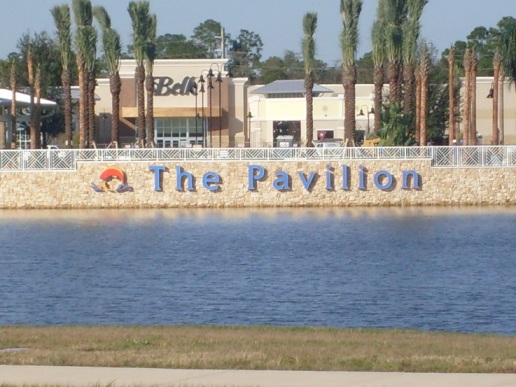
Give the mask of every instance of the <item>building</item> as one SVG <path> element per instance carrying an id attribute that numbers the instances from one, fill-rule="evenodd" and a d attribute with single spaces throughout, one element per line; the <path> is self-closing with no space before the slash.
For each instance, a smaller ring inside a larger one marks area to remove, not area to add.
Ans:
<path id="1" fill-rule="evenodd" d="M 154 106 L 154 128 L 156 147 L 242 147 L 302 146 L 306 137 L 306 106 L 303 80 L 277 81 L 267 85 L 249 85 L 247 78 L 232 78 L 227 65 L 228 59 L 198 59 L 194 60 L 155 60 L 153 72 L 155 79 Z M 342 85 L 314 85 L 314 140 L 326 138 L 344 138 L 344 92 Z M 136 61 L 122 59 L 120 73 L 122 81 L 121 106 L 121 146 L 133 146 L 137 138 L 137 117 L 135 79 Z M 487 97 L 492 86 L 492 77 L 477 78 L 477 126 L 478 138 L 486 145 L 490 144 L 493 125 L 492 121 L 493 101 Z M 373 100 L 374 85 L 360 84 L 356 86 L 356 126 L 359 139 L 364 138 L 374 128 Z M 101 98 L 96 104 L 98 123 L 97 143 L 106 145 L 110 143 L 111 111 L 111 97 L 108 79 L 98 79 L 97 95 Z M 505 144 L 516 144 L 516 90 L 505 81 L 503 92 L 504 96 L 499 115 L 505 137 Z M 460 121 L 456 130 L 461 131 Z"/>

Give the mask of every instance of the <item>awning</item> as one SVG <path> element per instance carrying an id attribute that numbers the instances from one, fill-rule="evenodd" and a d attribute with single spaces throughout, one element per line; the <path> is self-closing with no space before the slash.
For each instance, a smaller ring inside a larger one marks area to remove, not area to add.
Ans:
<path id="1" fill-rule="evenodd" d="M 13 94 L 11 90 L 7 89 L 0 89 L 0 105 L 6 106 L 11 104 L 12 100 L 12 96 Z M 30 106 L 30 95 L 18 92 L 15 93 L 16 103 L 19 106 Z M 41 106 L 57 106 L 56 102 L 41 98 Z M 34 97 L 34 103 L 37 103 L 38 98 Z"/>

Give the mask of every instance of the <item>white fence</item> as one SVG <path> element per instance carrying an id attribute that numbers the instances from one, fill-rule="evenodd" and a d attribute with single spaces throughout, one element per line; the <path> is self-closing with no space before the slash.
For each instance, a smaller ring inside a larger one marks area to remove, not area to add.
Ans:
<path id="1" fill-rule="evenodd" d="M 230 162 L 241 161 L 289 161 L 312 160 L 317 161 L 380 160 L 431 160 L 432 166 L 438 168 L 475 168 L 516 167 L 516 146 L 461 146 L 445 147 L 432 146 L 428 147 L 392 147 L 304 148 L 163 148 L 141 149 L 84 149 L 16 150 L 0 150 L 0 171 L 5 172 L 12 171 L 75 170 L 78 162 L 103 162 L 176 161 L 226 161 Z"/>

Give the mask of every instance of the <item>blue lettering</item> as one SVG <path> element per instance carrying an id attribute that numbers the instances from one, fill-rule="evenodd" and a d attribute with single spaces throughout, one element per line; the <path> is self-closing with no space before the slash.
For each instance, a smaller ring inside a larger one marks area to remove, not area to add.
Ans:
<path id="1" fill-rule="evenodd" d="M 248 190 L 256 190 L 256 181 L 258 181 L 264 178 L 265 174 L 265 170 L 262 166 L 256 165 L 249 165 L 248 170 Z"/>
<path id="2" fill-rule="evenodd" d="M 202 183 L 203 183 L 204 188 L 208 190 L 213 192 L 218 190 L 221 187 L 217 184 L 220 184 L 221 178 L 217 173 L 213 172 L 207 172 L 207 173 L 203 175 Z"/>
<path id="3" fill-rule="evenodd" d="M 285 171 L 279 171 L 275 173 L 277 178 L 273 183 L 274 188 L 280 191 L 286 191 L 290 189 L 289 176 Z"/>
<path id="4" fill-rule="evenodd" d="M 178 166 L 176 166 L 176 174 L 177 178 L 176 183 L 176 190 L 179 191 L 183 191 L 183 178 L 186 178 L 188 184 L 188 188 L 186 188 L 190 191 L 194 191 L 193 180 L 193 176 L 191 173 L 183 171 L 182 167 Z"/>
<path id="5" fill-rule="evenodd" d="M 366 180 L 365 167 L 362 165 L 360 165 L 359 168 L 359 189 L 362 190 L 366 190 Z"/>
<path id="6" fill-rule="evenodd" d="M 308 178 L 307 178 L 303 172 L 298 172 L 299 177 L 305 189 L 308 190 L 310 189 L 314 181 L 316 174 L 315 172 L 311 172 Z"/>
<path id="7" fill-rule="evenodd" d="M 345 190 L 349 190 L 349 167 L 346 165 L 342 165 L 342 189 Z"/>
<path id="8" fill-rule="evenodd" d="M 409 177 L 412 177 L 412 185 L 413 189 L 420 189 L 419 174 L 414 170 L 410 170 L 408 171 L 404 171 L 402 175 L 402 189 L 409 189 L 409 183 L 408 185 Z"/>
<path id="9" fill-rule="evenodd" d="M 163 173 L 166 169 L 166 167 L 164 166 L 151 166 L 150 165 L 149 170 L 154 172 L 154 190 L 157 191 L 162 191 L 162 181 Z"/>
<path id="10" fill-rule="evenodd" d="M 333 167 L 329 164 L 325 167 L 327 168 L 326 175 L 326 190 L 330 191 L 333 190 L 334 190 L 334 182 Z"/>
<path id="11" fill-rule="evenodd" d="M 376 187 L 382 190 L 387 190 L 391 188 L 393 183 L 393 176 L 388 171 L 384 170 L 379 170 L 374 176 L 374 183 Z M 381 184 L 382 177 L 386 178 L 385 184 Z"/>

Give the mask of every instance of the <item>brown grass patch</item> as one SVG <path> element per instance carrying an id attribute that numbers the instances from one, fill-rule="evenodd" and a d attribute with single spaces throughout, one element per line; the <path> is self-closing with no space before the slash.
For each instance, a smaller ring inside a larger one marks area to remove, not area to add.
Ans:
<path id="1" fill-rule="evenodd" d="M 198 327 L 194 326 L 116 327 L 27 327 L 5 326 L 0 328 L 0 364 L 24 365 L 85 366 L 125 367 L 278 370 L 448 372 L 516 373 L 516 337 L 464 334 L 433 333 L 399 330 L 250 327 Z M 17 351 L 12 348 L 26 348 Z"/>

